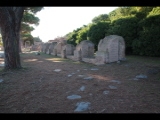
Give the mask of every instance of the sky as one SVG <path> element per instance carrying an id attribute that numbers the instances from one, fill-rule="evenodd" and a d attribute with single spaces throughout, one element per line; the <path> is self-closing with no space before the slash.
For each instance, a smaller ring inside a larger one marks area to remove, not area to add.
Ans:
<path id="1" fill-rule="evenodd" d="M 108 14 L 115 9 L 119 7 L 111 7 L 108 6 L 104 7 L 45 7 L 35 15 L 40 19 L 39 25 L 38 26 L 34 26 L 35 30 L 31 32 L 32 36 L 37 37 L 39 37 L 43 42 L 47 42 L 48 40 L 52 40 L 58 37 L 61 37 L 78 28 L 82 27 L 83 25 L 87 25 L 90 23 L 92 23 L 92 19 L 95 17 L 99 16 L 101 14 Z"/>

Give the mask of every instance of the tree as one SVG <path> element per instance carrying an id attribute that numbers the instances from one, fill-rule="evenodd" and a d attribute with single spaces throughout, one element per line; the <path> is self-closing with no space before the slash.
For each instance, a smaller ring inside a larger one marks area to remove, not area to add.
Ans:
<path id="1" fill-rule="evenodd" d="M 24 11 L 22 20 L 21 25 L 21 39 L 23 43 L 23 46 L 27 40 L 28 41 L 32 44 L 34 44 L 34 38 L 31 34 L 31 33 L 34 29 L 34 27 L 30 25 L 35 25 L 35 26 L 39 25 L 39 24 L 40 19 L 34 15 L 42 9 L 44 8 L 42 7 L 26 7 Z"/>
<path id="2" fill-rule="evenodd" d="M 4 54 L 5 64 L 4 69 L 7 70 L 14 69 L 18 69 L 22 68 L 20 60 L 19 50 L 20 33 L 21 23 L 23 15 L 24 12 L 27 11 L 30 13 L 32 12 L 35 13 L 38 11 L 39 11 L 43 8 L 41 7 L 0 7 L 0 23 L 2 38 L 4 50 Z M 36 21 L 32 22 L 33 23 Z"/>
<path id="3" fill-rule="evenodd" d="M 160 15 L 153 15 L 149 16 L 142 21 L 138 24 L 142 29 L 139 33 L 138 39 L 133 45 L 133 49 L 135 54 L 141 55 L 154 56 L 159 57 L 160 55 L 160 33 L 159 35 L 160 26 L 158 25 L 160 20 Z M 138 42 L 138 46 L 137 44 Z"/>
<path id="4" fill-rule="evenodd" d="M 88 26 L 84 26 L 80 28 L 82 29 L 77 32 L 78 33 L 76 37 L 76 42 L 78 45 L 81 41 L 86 40 L 87 40 L 87 35 L 89 27 Z"/>
<path id="5" fill-rule="evenodd" d="M 40 36 L 36 37 L 33 37 L 34 42 L 42 42 L 42 40 L 38 37 Z"/>
<path id="6" fill-rule="evenodd" d="M 105 22 L 101 22 L 93 23 L 91 24 L 89 29 L 88 32 L 87 36 L 88 40 L 92 41 L 95 45 L 95 50 L 99 49 L 98 48 L 98 45 L 99 41 L 105 37 L 107 32 L 109 28 L 109 25 L 110 23 L 106 21 Z"/>
<path id="7" fill-rule="evenodd" d="M 103 21 L 110 21 L 108 14 L 101 14 L 98 16 L 93 18 L 92 21 L 94 23 L 100 22 Z"/>
<path id="8" fill-rule="evenodd" d="M 17 69 L 22 68 L 21 65 L 19 51 L 19 46 L 20 32 L 21 22 L 23 15 L 24 9 L 26 8 L 22 7 L 0 7 L 0 23 L 2 38 L 4 50 L 4 54 L 5 64 L 4 69 L 6 70 L 13 69 Z"/>
<path id="9" fill-rule="evenodd" d="M 77 45 L 76 40 L 78 34 L 78 30 L 79 32 L 82 28 L 83 27 L 79 28 L 76 28 L 78 29 L 71 31 L 73 32 L 70 32 L 67 34 L 65 36 L 67 40 L 67 43 L 72 44 L 76 46 Z"/>
<path id="10" fill-rule="evenodd" d="M 132 49 L 132 44 L 135 39 L 136 41 L 138 34 L 137 36 L 138 32 L 137 34 L 138 30 L 138 19 L 135 17 L 125 17 L 127 18 L 123 18 L 115 20 L 114 20 L 109 28 L 109 29 L 106 33 L 106 35 L 111 35 L 113 34 L 121 36 L 124 38 L 126 45 L 126 54 L 131 54 L 133 52 Z"/>

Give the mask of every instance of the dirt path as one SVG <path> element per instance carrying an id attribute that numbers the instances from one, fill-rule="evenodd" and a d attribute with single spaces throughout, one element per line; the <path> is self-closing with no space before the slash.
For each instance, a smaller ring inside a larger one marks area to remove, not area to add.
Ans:
<path id="1" fill-rule="evenodd" d="M 21 54 L 23 70 L 11 71 L 6 73 L 0 72 L 0 113 L 160 113 L 160 73 L 159 75 L 160 68 L 159 64 L 155 62 L 160 60 L 156 57 L 154 62 L 153 58 L 147 58 L 148 61 L 139 59 L 135 59 L 129 56 L 126 61 L 119 64 L 115 63 L 108 64 L 100 66 L 96 66 L 92 64 L 76 62 L 70 60 L 43 54 L 39 55 L 35 55 L 34 53 L 25 53 Z M 81 102 L 86 104 L 86 108 L 80 109 L 83 111 L 76 111 L 78 106 Z M 141 79 L 137 79 L 136 76 L 141 74 L 146 75 L 147 78 Z M 76 95 L 80 97 L 76 99 L 69 99 L 72 95 Z M 59 72 L 53 71 L 60 68 Z"/>

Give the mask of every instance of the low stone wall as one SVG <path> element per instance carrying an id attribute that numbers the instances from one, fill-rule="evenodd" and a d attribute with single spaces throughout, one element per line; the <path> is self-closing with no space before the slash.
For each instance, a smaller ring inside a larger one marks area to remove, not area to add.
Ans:
<path id="1" fill-rule="evenodd" d="M 101 65 L 112 62 L 117 62 L 124 59 L 125 57 L 125 43 L 123 37 L 116 35 L 109 35 L 111 36 L 107 36 L 103 39 L 101 39 L 98 45 L 98 52 L 97 50 L 94 56 L 94 45 L 91 41 L 87 40 L 81 41 L 75 48 L 73 45 L 69 44 L 66 43 L 66 41 L 60 42 L 56 44 L 54 48 L 52 47 L 54 46 L 50 46 L 50 50 L 51 49 L 53 48 L 53 52 L 49 53 L 52 55 L 57 56 L 64 58 L 67 58 L 76 61 L 83 61 L 87 63 L 91 63 L 97 65 Z M 48 44 L 43 45 L 46 47 L 43 47 L 48 49 Z"/>
<path id="2" fill-rule="evenodd" d="M 66 57 L 66 58 L 76 61 L 78 61 L 74 59 L 74 55 L 69 55 L 67 56 Z"/>
<path id="3" fill-rule="evenodd" d="M 95 64 L 95 58 L 82 58 L 82 61 L 89 63 Z"/>
<path id="4" fill-rule="evenodd" d="M 57 54 L 57 56 L 61 57 L 61 54 Z"/>

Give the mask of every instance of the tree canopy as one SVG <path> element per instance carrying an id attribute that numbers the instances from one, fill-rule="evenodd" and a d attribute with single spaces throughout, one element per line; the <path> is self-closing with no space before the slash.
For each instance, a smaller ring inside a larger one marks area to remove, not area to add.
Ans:
<path id="1" fill-rule="evenodd" d="M 39 18 L 35 16 L 37 12 L 41 11 L 43 8 L 44 7 L 26 7 L 24 11 L 22 20 L 21 25 L 21 39 L 23 43 L 23 45 L 26 41 L 30 41 L 31 44 L 34 44 L 34 38 L 31 34 L 31 33 L 34 29 L 33 25 L 38 26 L 39 24 L 40 19 Z"/>
<path id="2" fill-rule="evenodd" d="M 134 6 L 136 7 L 128 6 L 123 6 L 125 7 L 120 7 L 112 11 L 108 14 L 102 14 L 97 16 L 92 19 L 92 23 L 89 24 L 84 27 L 83 26 L 67 34 L 67 41 L 75 45 L 81 41 L 86 39 L 87 36 L 87 40 L 90 40 L 97 46 L 100 40 L 106 36 L 114 34 L 122 36 L 124 38 L 126 45 L 126 54 L 144 55 L 151 56 L 160 56 L 160 34 L 158 33 L 160 29 L 160 24 L 159 26 L 160 18 L 160 7 L 152 6 L 153 7 L 143 6 Z"/>
<path id="3" fill-rule="evenodd" d="M 2 38 L 4 50 L 4 56 L 5 64 L 4 69 L 7 70 L 14 69 L 18 69 L 22 68 L 20 58 L 19 52 L 20 54 L 20 48 L 19 50 L 20 45 L 19 40 L 20 42 L 20 36 L 22 36 L 25 38 L 29 38 L 31 37 L 30 32 L 31 31 L 34 29 L 28 25 L 31 24 L 35 24 L 39 25 L 36 23 L 40 20 L 36 17 L 34 17 L 33 12 L 34 14 L 39 11 L 44 7 L 37 7 L 39 8 L 33 7 L 0 7 L 0 25 Z M 22 35 L 20 34 L 21 32 L 22 34 Z M 28 10 L 28 14 L 27 12 Z"/>

